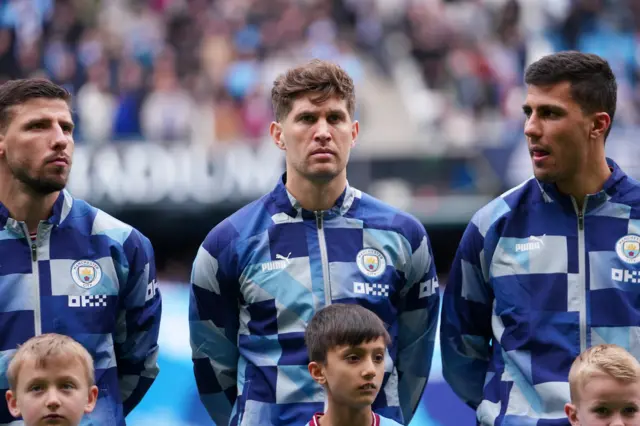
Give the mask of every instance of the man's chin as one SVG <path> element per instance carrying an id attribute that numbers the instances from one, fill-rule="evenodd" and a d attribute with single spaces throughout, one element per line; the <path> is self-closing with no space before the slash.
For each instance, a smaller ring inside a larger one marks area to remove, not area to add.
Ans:
<path id="1" fill-rule="evenodd" d="M 339 174 L 333 168 L 329 169 L 329 168 L 324 169 L 318 168 L 313 169 L 315 170 L 309 170 L 306 174 L 307 179 L 313 182 L 322 183 L 329 182 L 336 178 Z"/>
<path id="2" fill-rule="evenodd" d="M 44 196 L 61 191 L 66 187 L 66 181 L 58 181 L 50 180 L 42 181 L 29 182 L 27 185 L 33 192 Z"/>
<path id="3" fill-rule="evenodd" d="M 556 177 L 550 173 L 546 171 L 537 169 L 534 166 L 534 175 L 537 180 L 541 182 L 550 184 L 555 183 L 556 179 Z"/>
<path id="4" fill-rule="evenodd" d="M 13 171 L 13 177 L 23 184 L 23 186 L 33 193 L 44 196 L 63 190 L 66 186 L 68 178 L 68 174 L 63 174 L 34 177 L 28 173 L 20 169 L 17 169 Z"/>

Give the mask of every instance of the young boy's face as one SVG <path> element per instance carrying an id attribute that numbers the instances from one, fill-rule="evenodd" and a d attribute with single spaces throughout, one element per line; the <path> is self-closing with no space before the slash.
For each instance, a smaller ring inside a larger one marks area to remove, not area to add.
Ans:
<path id="1" fill-rule="evenodd" d="M 590 377 L 579 393 L 579 402 L 575 405 L 569 404 L 564 408 L 570 421 L 573 426 L 640 426 L 640 382 L 625 383 L 604 374 L 599 374 Z"/>
<path id="2" fill-rule="evenodd" d="M 370 406 L 380 390 L 384 374 L 384 365 L 386 345 L 382 337 L 373 341 L 354 346 L 339 346 L 328 351 L 326 363 L 310 363 L 309 370 L 316 381 L 324 386 L 332 403 L 356 408 Z"/>
<path id="3" fill-rule="evenodd" d="M 92 411 L 95 406 L 98 390 L 96 386 L 89 386 L 87 373 L 83 364 L 79 362 L 69 362 L 69 359 L 49 359 L 45 369 L 36 367 L 35 360 L 27 358 L 19 370 L 15 392 L 8 390 L 6 396 L 8 406 L 12 415 L 16 417 L 22 416 L 26 426 L 56 425 L 65 426 L 74 426 L 79 424 L 83 415 Z"/>

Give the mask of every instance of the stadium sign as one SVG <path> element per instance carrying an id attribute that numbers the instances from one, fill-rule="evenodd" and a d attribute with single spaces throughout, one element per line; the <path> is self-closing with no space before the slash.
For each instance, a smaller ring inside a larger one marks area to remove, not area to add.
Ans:
<path id="1" fill-rule="evenodd" d="M 164 203 L 183 207 L 187 204 L 211 205 L 227 201 L 239 201 L 257 197 L 271 190 L 284 169 L 282 153 L 271 145 L 264 144 L 256 149 L 245 145 L 234 146 L 220 151 L 209 150 L 204 147 L 178 144 L 170 146 L 148 143 L 129 144 L 110 144 L 95 148 L 79 146 L 75 149 L 73 167 L 68 188 L 75 197 L 84 199 L 96 205 L 139 207 Z"/>

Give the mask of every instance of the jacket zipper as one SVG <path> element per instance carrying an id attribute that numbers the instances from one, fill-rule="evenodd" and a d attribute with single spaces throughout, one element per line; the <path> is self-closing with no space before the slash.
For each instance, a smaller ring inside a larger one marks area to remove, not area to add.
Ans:
<path id="1" fill-rule="evenodd" d="M 28 242 L 30 244 L 31 252 L 32 275 L 35 292 L 34 321 L 34 325 L 35 335 L 37 336 L 42 334 L 41 314 L 41 303 L 39 281 L 39 270 L 37 253 L 39 244 L 40 229 L 40 225 L 38 225 L 38 229 L 36 233 L 36 238 L 33 242 L 26 224 L 23 224 L 23 228 Z"/>
<path id="2" fill-rule="evenodd" d="M 578 244 L 579 264 L 578 279 L 580 303 L 579 314 L 580 353 L 582 353 L 587 348 L 587 320 L 586 279 L 586 253 L 584 233 L 584 215 L 588 199 L 588 194 L 584 200 L 581 208 L 579 208 L 574 198 L 571 198 L 578 218 Z"/>
<path id="3" fill-rule="evenodd" d="M 320 249 L 322 268 L 323 274 L 323 278 L 325 297 L 325 305 L 330 305 L 332 300 L 330 279 L 328 257 L 327 252 L 325 235 L 323 227 L 323 211 L 315 211 L 316 220 L 316 224 L 318 233 L 318 237 Z"/>

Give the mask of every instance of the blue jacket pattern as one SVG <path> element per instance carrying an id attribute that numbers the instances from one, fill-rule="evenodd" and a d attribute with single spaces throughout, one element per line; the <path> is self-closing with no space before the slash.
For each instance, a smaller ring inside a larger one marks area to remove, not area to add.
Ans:
<path id="1" fill-rule="evenodd" d="M 96 383 L 100 391 L 94 412 L 84 416 L 80 426 L 123 426 L 127 415 L 143 397 L 157 375 L 158 336 L 161 311 L 161 296 L 157 290 L 153 249 L 148 239 L 136 230 L 81 200 L 75 199 L 65 190 L 60 193 L 49 219 L 40 222 L 35 241 L 31 240 L 26 224 L 10 218 L 8 210 L 0 203 L 0 391 L 3 395 L 9 387 L 6 375 L 7 365 L 18 346 L 35 335 L 52 332 L 67 335 L 80 342 L 94 358 Z M 16 426 L 24 423 L 12 417 L 5 404 L 0 404 L 0 424 Z"/>
<path id="2" fill-rule="evenodd" d="M 317 412 L 323 411 L 325 396 L 322 388 L 312 380 L 307 370 L 308 359 L 304 342 L 304 331 L 315 311 L 330 303 L 358 303 L 376 312 L 388 326 L 393 341 L 388 351 L 383 387 L 373 406 L 375 412 L 402 423 L 408 423 L 418 403 L 430 371 L 438 313 L 439 293 L 432 253 L 424 227 L 414 218 L 348 186 L 332 209 L 322 212 L 305 211 L 286 189 L 283 177 L 273 191 L 235 213 L 213 229 L 203 243 L 194 262 L 190 308 L 190 328 L 195 376 L 202 401 L 217 425 L 304 425 Z"/>
<path id="3" fill-rule="evenodd" d="M 623 346 L 640 360 L 640 183 L 630 178 L 611 160 L 607 159 L 612 173 L 600 192 L 587 196 L 581 209 L 573 198 L 559 193 L 555 186 L 530 179 L 499 197 L 477 212 L 468 226 L 458 249 L 443 299 L 441 334 L 443 374 L 455 392 L 477 412 L 478 422 L 483 425 L 569 425 L 562 408 L 570 399 L 568 380 L 570 366 L 579 353 L 589 347 L 602 343 L 613 343 Z"/>

